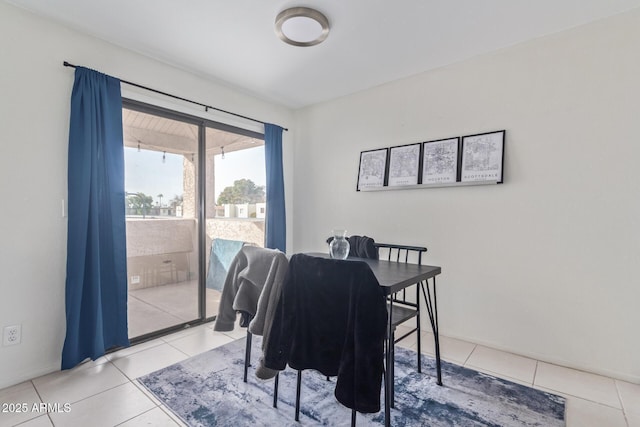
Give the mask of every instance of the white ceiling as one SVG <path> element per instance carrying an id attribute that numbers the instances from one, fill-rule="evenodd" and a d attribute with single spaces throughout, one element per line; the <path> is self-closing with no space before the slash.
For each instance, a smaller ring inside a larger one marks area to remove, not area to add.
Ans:
<path id="1" fill-rule="evenodd" d="M 295 108 L 335 98 L 531 39 L 573 27 L 640 6 L 640 0 L 328 0 L 321 1 L 255 0 L 108 0 L 4 0 L 81 31 L 216 81 L 235 87 L 264 99 Z M 295 6 L 315 7 L 329 18 L 331 34 L 323 44 L 306 48 L 290 46 L 279 40 L 274 33 L 274 19 L 281 10 Z"/>

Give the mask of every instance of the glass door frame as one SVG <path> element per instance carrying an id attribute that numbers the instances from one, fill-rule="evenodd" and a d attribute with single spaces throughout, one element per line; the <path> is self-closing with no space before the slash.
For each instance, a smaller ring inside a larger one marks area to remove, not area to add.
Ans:
<path id="1" fill-rule="evenodd" d="M 209 127 L 228 132 L 264 140 L 264 134 L 181 112 L 135 100 L 127 98 L 122 98 L 123 108 L 174 120 L 185 122 L 198 127 L 198 149 L 196 203 L 197 210 L 198 256 L 198 318 L 194 320 L 180 323 L 170 327 L 158 330 L 130 339 L 132 345 L 160 337 L 179 330 L 216 320 L 216 314 L 207 316 L 206 309 L 206 256 L 206 128 Z"/>

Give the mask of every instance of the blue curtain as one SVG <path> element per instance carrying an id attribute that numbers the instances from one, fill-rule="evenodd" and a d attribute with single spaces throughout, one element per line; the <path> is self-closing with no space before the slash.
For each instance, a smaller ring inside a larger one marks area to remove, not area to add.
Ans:
<path id="1" fill-rule="evenodd" d="M 62 369 L 72 368 L 87 358 L 94 360 L 105 354 L 105 350 L 117 346 L 128 346 L 127 309 L 126 252 L 124 184 L 124 164 L 121 90 L 118 79 L 79 66 L 75 72 L 75 80 L 71 97 L 71 107 L 68 158 L 68 221 L 66 299 L 66 335 L 62 355 Z"/>
<path id="2" fill-rule="evenodd" d="M 266 170 L 266 214 L 265 227 L 266 241 L 265 246 L 269 248 L 278 249 L 286 253 L 286 222 L 282 154 L 282 135 L 283 129 L 277 125 L 269 124 L 265 124 L 265 148 Z"/>

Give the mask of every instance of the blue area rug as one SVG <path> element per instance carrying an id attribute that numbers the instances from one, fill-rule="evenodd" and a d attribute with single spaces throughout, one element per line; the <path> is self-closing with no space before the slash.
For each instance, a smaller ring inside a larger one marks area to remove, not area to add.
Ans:
<path id="1" fill-rule="evenodd" d="M 296 372 L 289 369 L 280 374 L 278 408 L 272 408 L 273 380 L 267 381 L 257 380 L 251 368 L 247 384 L 242 381 L 245 343 L 244 338 L 209 351 L 140 378 L 140 382 L 189 426 L 275 426 L 350 426 L 351 411 L 337 402 L 334 396 L 335 379 L 328 380 L 315 371 L 304 371 L 302 378 L 302 398 L 300 422 L 294 420 Z M 423 355 L 423 374 L 416 373 L 415 351 L 396 348 L 396 395 L 395 408 L 391 410 L 391 426 L 564 426 L 565 400 L 561 397 L 445 362 L 442 366 L 443 387 L 435 385 L 435 360 Z M 384 411 L 374 414 L 357 414 L 357 426 L 384 426 Z M 260 353 L 259 337 L 254 337 L 252 355 L 254 366 Z"/>

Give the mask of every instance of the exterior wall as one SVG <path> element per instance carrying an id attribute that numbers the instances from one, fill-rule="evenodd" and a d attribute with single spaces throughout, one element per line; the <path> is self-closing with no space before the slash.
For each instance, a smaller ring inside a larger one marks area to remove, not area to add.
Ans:
<path id="1" fill-rule="evenodd" d="M 266 218 L 266 203 L 256 203 L 256 218 L 260 218 L 262 219 Z"/>
<path id="2" fill-rule="evenodd" d="M 190 280 L 198 276 L 197 238 L 197 221 L 192 219 L 127 219 L 127 261 L 129 289 L 138 289 Z M 209 218 L 207 222 L 207 235 L 206 248 L 211 248 L 212 239 L 217 238 L 242 241 L 255 246 L 264 247 L 264 220 Z M 207 249 L 207 266 L 209 253 Z"/>
<path id="3" fill-rule="evenodd" d="M 231 219 L 217 218 L 207 220 L 207 235 L 208 243 L 207 247 L 210 247 L 211 239 L 216 238 L 221 238 L 231 240 L 239 240 L 260 247 L 264 247 L 264 238 L 265 227 L 264 220 L 254 219 Z"/>
<path id="4" fill-rule="evenodd" d="M 232 204 L 225 204 L 224 206 L 223 204 L 224 210 L 224 217 L 227 218 L 234 218 L 237 216 L 236 213 L 236 205 Z"/>
<path id="5" fill-rule="evenodd" d="M 185 281 L 197 276 L 197 222 L 192 219 L 127 219 L 127 268 L 129 289 L 137 289 Z"/>

